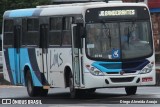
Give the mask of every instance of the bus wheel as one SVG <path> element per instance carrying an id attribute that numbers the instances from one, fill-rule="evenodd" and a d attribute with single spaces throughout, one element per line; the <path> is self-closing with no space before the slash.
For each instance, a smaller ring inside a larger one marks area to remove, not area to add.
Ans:
<path id="1" fill-rule="evenodd" d="M 36 89 L 33 85 L 32 77 L 31 76 L 30 71 L 28 71 L 26 75 L 26 83 L 28 95 L 31 97 L 33 97 L 37 95 Z"/>
<path id="2" fill-rule="evenodd" d="M 28 94 L 30 97 L 43 96 L 47 96 L 48 92 L 48 89 L 44 89 L 41 87 L 37 87 L 33 86 L 33 83 L 32 78 L 29 70 L 26 75 L 26 81 L 27 85 L 26 83 L 27 87 L 27 90 Z"/>
<path id="3" fill-rule="evenodd" d="M 70 72 L 69 82 L 70 94 L 71 98 L 75 98 L 79 97 L 80 90 L 74 88 L 74 86 L 73 77 L 71 73 Z"/>
<path id="4" fill-rule="evenodd" d="M 137 90 L 137 86 L 128 86 L 130 87 L 125 87 L 125 92 L 126 90 L 127 95 L 135 95 Z"/>

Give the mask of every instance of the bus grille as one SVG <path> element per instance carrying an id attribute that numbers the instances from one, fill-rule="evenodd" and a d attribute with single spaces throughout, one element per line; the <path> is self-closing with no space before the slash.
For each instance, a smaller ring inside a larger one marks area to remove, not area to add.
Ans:
<path id="1" fill-rule="evenodd" d="M 131 71 L 127 70 L 125 71 L 124 69 L 124 73 L 130 74 L 131 73 L 136 73 L 138 71 Z M 120 72 L 106 72 L 106 74 L 120 74 Z"/>
<path id="2" fill-rule="evenodd" d="M 110 78 L 112 82 L 116 83 L 123 82 L 132 82 L 134 78 L 135 77 L 127 77 L 123 78 Z"/>
<path id="3" fill-rule="evenodd" d="M 121 69 L 122 67 L 120 66 L 123 66 L 119 63 L 111 63 L 107 64 L 98 64 L 108 69 Z"/>

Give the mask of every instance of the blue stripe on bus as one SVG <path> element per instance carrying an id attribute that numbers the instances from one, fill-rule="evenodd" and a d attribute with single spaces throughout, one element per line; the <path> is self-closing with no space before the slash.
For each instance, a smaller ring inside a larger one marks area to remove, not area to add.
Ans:
<path id="1" fill-rule="evenodd" d="M 22 48 L 20 50 L 21 54 L 20 58 L 21 57 L 20 67 L 20 71 L 22 71 L 23 70 L 25 65 L 28 65 L 29 66 L 33 81 L 34 86 L 42 86 L 41 82 L 40 82 L 35 74 L 35 73 L 32 68 L 30 60 L 29 61 L 28 49 Z M 10 65 L 12 72 L 14 83 L 16 83 L 16 78 L 15 71 L 12 70 L 15 70 L 15 60 L 16 62 L 15 58 L 16 60 L 15 52 L 16 50 L 12 48 L 10 48 L 9 50 L 8 48 L 9 59 Z M 22 79 L 24 80 L 24 76 L 20 75 L 23 77 Z"/>
<path id="2" fill-rule="evenodd" d="M 40 71 L 37 60 L 36 55 L 35 48 L 30 48 L 29 47 L 28 52 L 29 58 L 31 63 L 32 61 L 31 65 L 34 70 L 36 75 L 40 82 L 41 81 L 45 81 L 42 79 L 42 75 L 43 75 Z"/>
<path id="3" fill-rule="evenodd" d="M 4 48 L 4 56 L 6 67 L 7 68 L 6 71 L 7 71 L 9 76 L 10 82 L 13 86 L 14 83 L 13 76 L 11 70 L 10 63 L 9 65 L 10 62 L 9 61 L 8 48 Z"/>
<path id="4" fill-rule="evenodd" d="M 22 65 L 20 69 L 23 70 L 25 65 L 27 64 L 30 68 L 33 81 L 35 87 L 36 86 L 42 86 L 41 81 L 40 83 L 38 76 L 37 78 L 38 74 L 37 76 L 36 73 L 38 71 L 33 71 L 33 67 L 31 63 L 34 63 L 32 62 L 31 61 L 29 57 L 29 50 L 25 48 L 21 48 L 20 50 L 21 54 L 21 63 L 23 66 Z M 34 68 L 34 70 L 35 70 L 35 69 Z"/>
<path id="5" fill-rule="evenodd" d="M 150 63 L 150 61 L 149 61 L 145 59 L 146 60 L 131 61 L 121 63 L 123 62 L 95 62 L 91 65 L 93 66 L 100 70 L 100 71 L 108 73 L 111 72 L 116 72 L 125 71 L 127 73 L 134 73 L 138 70 L 142 70 L 146 65 Z"/>
<path id="6" fill-rule="evenodd" d="M 15 69 L 15 56 L 14 52 L 15 54 L 15 49 L 13 48 L 9 48 L 8 51 L 9 58 L 9 62 L 11 70 L 11 71 L 13 78 L 14 84 L 16 84 L 16 80 Z"/>
<path id="7" fill-rule="evenodd" d="M 12 10 L 9 15 L 9 17 L 23 17 L 32 16 L 35 10 L 36 9 L 21 9 L 17 10 Z"/>
<path id="8" fill-rule="evenodd" d="M 118 72 L 122 71 L 122 63 L 120 62 L 95 62 L 91 65 L 93 66 L 100 70 L 100 71 L 105 72 Z"/>

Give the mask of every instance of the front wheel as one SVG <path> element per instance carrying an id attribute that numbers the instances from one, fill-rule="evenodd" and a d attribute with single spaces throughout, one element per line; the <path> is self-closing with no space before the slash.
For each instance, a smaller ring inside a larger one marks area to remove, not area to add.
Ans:
<path id="1" fill-rule="evenodd" d="M 137 90 L 137 86 L 128 86 L 130 87 L 125 87 L 125 92 L 126 90 L 127 95 L 135 95 Z"/>
<path id="2" fill-rule="evenodd" d="M 71 98 L 78 98 L 80 95 L 81 90 L 77 89 L 75 89 L 74 84 L 74 82 L 72 74 L 70 72 L 69 82 L 70 94 Z"/>

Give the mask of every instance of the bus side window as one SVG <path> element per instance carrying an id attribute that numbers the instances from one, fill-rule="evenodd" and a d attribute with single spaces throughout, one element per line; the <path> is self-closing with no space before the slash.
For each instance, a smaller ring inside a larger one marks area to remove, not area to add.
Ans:
<path id="1" fill-rule="evenodd" d="M 14 43 L 14 37 L 13 33 L 14 27 L 14 21 L 12 19 L 8 19 L 4 21 L 4 47 L 5 45 L 13 47 Z"/>
<path id="2" fill-rule="evenodd" d="M 39 19 L 37 18 L 30 18 L 28 19 L 27 20 L 27 33 L 26 37 L 27 41 L 26 39 L 27 43 L 25 44 L 32 46 L 39 46 L 39 30 L 38 32 L 39 28 Z"/>
<path id="3" fill-rule="evenodd" d="M 71 46 L 71 17 L 64 17 L 63 20 L 63 28 L 62 31 L 63 29 L 62 33 L 63 31 L 62 36 L 62 46 Z"/>
<path id="4" fill-rule="evenodd" d="M 51 17 L 50 20 L 50 25 L 49 40 L 49 46 L 60 46 L 61 44 L 61 39 L 62 25 L 62 17 Z"/>

